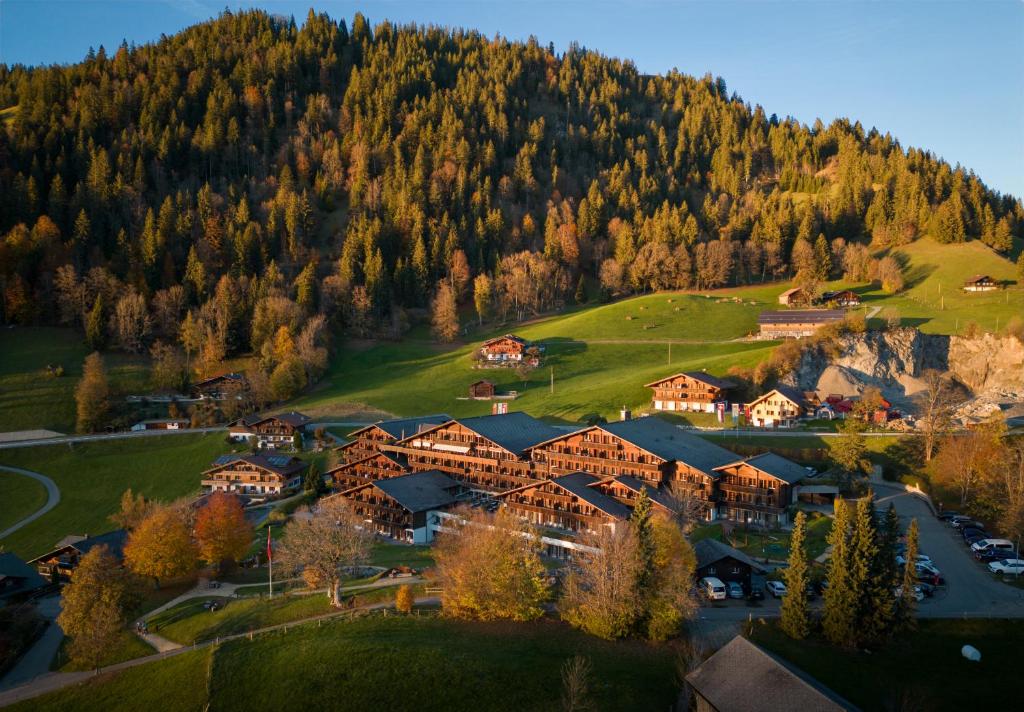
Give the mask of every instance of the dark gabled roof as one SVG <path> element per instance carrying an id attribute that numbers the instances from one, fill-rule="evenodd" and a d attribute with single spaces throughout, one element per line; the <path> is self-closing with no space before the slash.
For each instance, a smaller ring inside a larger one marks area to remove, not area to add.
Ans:
<path id="1" fill-rule="evenodd" d="M 774 392 L 776 392 L 800 406 L 804 406 L 805 402 L 803 391 L 793 387 L 785 385 L 779 385 L 756 398 L 747 405 L 751 406 L 763 400 L 769 396 Z"/>
<path id="2" fill-rule="evenodd" d="M 767 452 L 748 458 L 743 462 L 755 468 L 789 484 L 794 484 L 805 478 L 808 473 L 803 467 L 783 457 L 771 452 Z"/>
<path id="3" fill-rule="evenodd" d="M 756 571 L 765 572 L 765 568 L 743 552 L 715 539 L 707 538 L 699 541 L 693 545 L 698 569 L 715 563 L 725 558 L 729 557 L 746 564 Z"/>
<path id="4" fill-rule="evenodd" d="M 214 462 L 212 467 L 206 471 L 207 473 L 213 470 L 232 463 L 243 461 L 282 476 L 287 476 L 307 468 L 307 463 L 297 458 L 285 455 L 230 454 L 218 456 Z"/>
<path id="5" fill-rule="evenodd" d="M 677 507 L 669 495 L 662 491 L 649 485 L 634 477 L 629 475 L 618 475 L 611 479 L 621 484 L 638 493 L 645 489 L 652 501 L 670 511 L 675 512 Z"/>
<path id="6" fill-rule="evenodd" d="M 242 382 L 244 379 L 244 373 L 232 373 L 220 374 L 206 378 L 191 384 L 191 389 L 222 380 L 228 380 L 238 382 Z"/>
<path id="7" fill-rule="evenodd" d="M 725 390 L 735 387 L 735 383 L 725 379 L 720 379 L 704 372 L 692 371 L 690 372 L 681 372 L 662 378 L 650 383 L 644 385 L 647 387 L 652 387 L 658 384 L 683 376 L 699 381 L 713 387 Z"/>
<path id="8" fill-rule="evenodd" d="M 521 337 L 511 334 L 505 334 L 505 335 L 489 339 L 482 344 L 482 348 L 494 343 L 505 340 L 511 340 L 521 345 L 526 345 L 527 341 Z"/>
<path id="9" fill-rule="evenodd" d="M 456 502 L 453 491 L 460 485 L 441 471 L 431 470 L 387 479 L 374 481 L 371 486 L 375 487 L 409 511 L 415 513 L 448 506 Z"/>
<path id="10" fill-rule="evenodd" d="M 815 310 L 791 310 L 769 311 L 762 312 L 758 318 L 758 323 L 762 325 L 767 324 L 777 324 L 804 323 L 820 324 L 841 321 L 846 317 L 846 312 L 842 310 L 834 310 L 819 309 Z"/>
<path id="11" fill-rule="evenodd" d="M 382 457 L 403 468 L 407 468 L 408 463 L 406 456 L 402 454 L 380 451 L 366 456 L 358 460 L 351 462 L 342 462 L 326 470 L 323 474 L 326 476 L 346 468 L 354 466 L 375 458 Z"/>
<path id="12" fill-rule="evenodd" d="M 765 710 L 799 710 L 803 712 L 850 712 L 858 709 L 806 674 L 740 636 L 737 636 L 685 677 L 699 696 L 705 699 L 713 709 L 725 712 L 761 712 Z"/>
<path id="13" fill-rule="evenodd" d="M 827 301 L 837 298 L 841 296 L 857 298 L 859 301 L 860 297 L 857 293 L 847 289 L 847 290 L 826 291 L 821 296 L 822 300 Z"/>
<path id="14" fill-rule="evenodd" d="M 628 519 L 631 513 L 630 509 L 614 499 L 603 494 L 591 486 L 600 481 L 599 477 L 583 472 L 578 472 L 551 479 L 552 483 L 562 488 L 608 515 L 621 519 Z"/>
<path id="15" fill-rule="evenodd" d="M 301 427 L 311 421 L 310 417 L 296 411 L 291 411 L 291 412 L 270 416 L 266 419 L 275 419 L 285 423 L 295 428 Z"/>
<path id="16" fill-rule="evenodd" d="M 20 592 L 34 590 L 45 586 L 49 583 L 40 575 L 36 569 L 11 552 L 0 552 L 0 579 L 11 578 L 25 580 L 22 584 L 2 595 L 11 595 Z"/>
<path id="17" fill-rule="evenodd" d="M 651 416 L 595 426 L 665 460 L 678 461 L 708 474 L 713 474 L 714 468 L 736 460 L 735 454 L 697 436 L 684 432 L 679 428 L 657 417 Z"/>
<path id="18" fill-rule="evenodd" d="M 425 426 L 434 426 L 443 424 L 451 421 L 451 416 L 447 414 L 432 414 L 429 415 L 411 418 L 384 420 L 358 429 L 350 433 L 348 437 L 356 437 L 358 433 L 374 427 L 381 429 L 395 439 L 405 439 L 418 433 Z"/>
<path id="19" fill-rule="evenodd" d="M 518 455 L 530 447 L 563 435 L 563 432 L 523 412 L 516 411 L 503 414 L 480 416 L 453 420 L 464 427 L 493 442 L 511 453 Z"/>
<path id="20" fill-rule="evenodd" d="M 975 275 L 964 282 L 967 284 L 972 284 L 976 283 L 983 282 L 993 281 L 989 275 Z"/>
<path id="21" fill-rule="evenodd" d="M 471 387 L 482 384 L 488 384 L 492 386 L 496 385 L 494 382 L 486 379 L 482 379 L 474 382 L 470 384 L 470 388 Z"/>
<path id="22" fill-rule="evenodd" d="M 117 529 L 103 534 L 91 537 L 83 537 L 71 535 L 65 537 L 57 543 L 53 549 L 34 559 L 29 563 L 34 563 L 41 560 L 49 558 L 61 550 L 69 547 L 73 548 L 83 555 L 97 546 L 107 546 L 113 556 L 118 559 L 123 558 L 123 550 L 128 537 L 128 532 L 124 529 Z"/>

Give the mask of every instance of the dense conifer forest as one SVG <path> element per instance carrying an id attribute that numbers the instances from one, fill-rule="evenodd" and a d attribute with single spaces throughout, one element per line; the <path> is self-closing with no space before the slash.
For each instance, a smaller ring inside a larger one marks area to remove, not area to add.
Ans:
<path id="1" fill-rule="evenodd" d="M 643 75 L 630 63 L 572 45 L 563 55 L 533 40 L 523 43 L 447 28 L 371 24 L 360 14 L 349 24 L 310 12 L 304 23 L 255 11 L 225 14 L 149 45 L 92 50 L 78 65 L 44 67 L 0 66 L 0 315 L 5 323 L 70 323 L 95 347 L 151 352 L 171 383 L 186 369 L 211 374 L 226 356 L 253 352 L 270 395 L 289 396 L 323 371 L 330 334 L 398 336 L 433 303 L 436 332 L 452 338 L 456 304 L 473 306 L 482 318 L 514 319 L 577 300 L 665 288 L 709 288 L 789 277 L 812 283 L 838 274 L 899 284 L 898 267 L 868 253 L 928 235 L 941 242 L 979 240 L 1005 253 L 1022 229 L 1024 210 L 1018 200 L 991 190 L 974 174 L 849 120 L 807 126 L 751 107 L 713 76 Z"/>

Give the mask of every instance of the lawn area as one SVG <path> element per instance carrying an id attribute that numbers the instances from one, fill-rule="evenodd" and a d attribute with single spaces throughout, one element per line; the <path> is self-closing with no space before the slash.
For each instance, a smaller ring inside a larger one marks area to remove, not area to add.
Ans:
<path id="1" fill-rule="evenodd" d="M 982 620 L 920 620 L 918 630 L 880 650 L 869 653 L 839 650 L 816 640 L 795 641 L 785 636 L 772 624 L 756 624 L 752 640 L 784 658 L 866 711 L 898 709 L 944 710 L 987 709 L 1009 709 L 1019 697 L 1011 682 L 1018 678 L 1020 642 L 1024 637 L 1024 621 Z M 971 662 L 960 655 L 963 644 L 971 644 L 982 652 L 981 662 Z"/>
<path id="2" fill-rule="evenodd" d="M 721 523 L 699 526 L 689 536 L 692 543 L 708 538 L 713 538 L 726 543 L 757 559 L 768 558 L 778 560 L 788 559 L 791 531 L 775 531 L 763 532 L 755 530 L 746 531 L 739 527 L 734 528 L 730 538 L 723 537 Z M 824 552 L 826 545 L 826 537 L 831 529 L 832 519 L 820 513 L 812 512 L 808 514 L 806 544 L 808 557 L 812 560 Z"/>
<path id="3" fill-rule="evenodd" d="M 109 647 L 100 663 L 101 667 L 156 653 L 155 649 L 129 630 L 124 630 L 116 643 Z M 84 667 L 69 660 L 66 648 L 70 640 L 66 637 L 62 642 L 51 664 L 51 670 L 63 672 L 72 672 L 92 669 L 87 666 Z"/>
<path id="4" fill-rule="evenodd" d="M 218 454 L 228 451 L 229 447 L 220 433 L 158 436 L 134 439 L 20 448 L 0 451 L 0 463 L 30 469 L 51 477 L 61 490 L 61 501 L 52 511 L 1 541 L 1 545 L 27 559 L 43 553 L 66 534 L 98 534 L 114 528 L 107 518 L 118 510 L 121 494 L 128 488 L 159 500 L 168 501 L 199 490 L 200 474 Z"/>
<path id="5" fill-rule="evenodd" d="M 0 510 L 0 532 L 41 508 L 47 502 L 47 495 L 45 487 L 38 481 L 20 474 L 0 469 L 0 502 L 4 503 Z"/>
<path id="6" fill-rule="evenodd" d="M 395 544 L 377 542 L 373 546 L 369 565 L 389 568 L 397 566 L 406 566 L 418 569 L 432 567 L 434 562 L 430 546 L 419 546 Z"/>
<path id="7" fill-rule="evenodd" d="M 82 341 L 82 336 L 70 328 L 41 327 L 19 328 L 0 330 L 0 402 L 0 432 L 43 428 L 64 432 L 73 432 L 75 420 L 74 388 L 81 374 L 82 364 L 89 351 Z M 147 389 L 148 369 L 145 358 L 112 353 L 103 355 L 113 393 L 142 392 Z M 46 374 L 46 365 L 63 367 L 64 373 L 60 378 Z"/>
<path id="8" fill-rule="evenodd" d="M 607 642 L 587 636 L 551 620 L 528 624 L 459 622 L 433 617 L 375 616 L 302 626 L 257 637 L 254 641 L 242 639 L 148 664 L 41 697 L 11 709 L 18 710 L 134 710 L 153 705 L 169 712 L 198 709 L 262 711 L 294 709 L 370 710 L 455 710 L 474 709 L 527 711 L 560 709 L 561 666 L 576 654 L 587 656 L 594 668 L 589 682 L 595 710 L 669 709 L 675 698 L 674 648 L 634 642 Z"/>
<path id="9" fill-rule="evenodd" d="M 213 596 L 185 601 L 149 619 L 150 630 L 178 643 L 186 644 L 324 614 L 331 612 L 330 602 L 325 594 L 283 596 L 272 599 L 254 598 L 233 599 Z M 215 600 L 224 605 L 221 609 L 211 612 L 203 609 L 203 603 L 207 600 Z"/>

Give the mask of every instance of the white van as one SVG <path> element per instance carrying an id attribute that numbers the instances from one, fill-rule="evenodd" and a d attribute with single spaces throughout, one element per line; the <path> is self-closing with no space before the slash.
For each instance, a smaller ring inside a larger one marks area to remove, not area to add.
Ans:
<path id="1" fill-rule="evenodd" d="M 1011 555 L 1015 553 L 1015 547 L 1011 541 L 1004 539 L 983 539 L 974 543 L 971 547 L 972 551 L 977 552 L 995 550 L 1007 553 Z"/>
<path id="2" fill-rule="evenodd" d="M 725 600 L 727 596 L 727 591 L 723 582 L 719 579 L 715 577 L 703 577 L 699 583 L 699 591 L 709 600 Z"/>

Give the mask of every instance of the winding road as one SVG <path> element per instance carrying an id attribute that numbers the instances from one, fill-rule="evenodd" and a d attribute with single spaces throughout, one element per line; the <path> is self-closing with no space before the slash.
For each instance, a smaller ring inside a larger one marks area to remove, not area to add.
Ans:
<path id="1" fill-rule="evenodd" d="M 0 465 L 0 475 L 4 472 L 31 478 L 43 484 L 47 491 L 48 500 L 40 509 L 0 533 L 1 540 L 49 512 L 59 503 L 61 498 L 60 491 L 55 482 L 48 477 L 39 473 L 16 467 Z"/>

